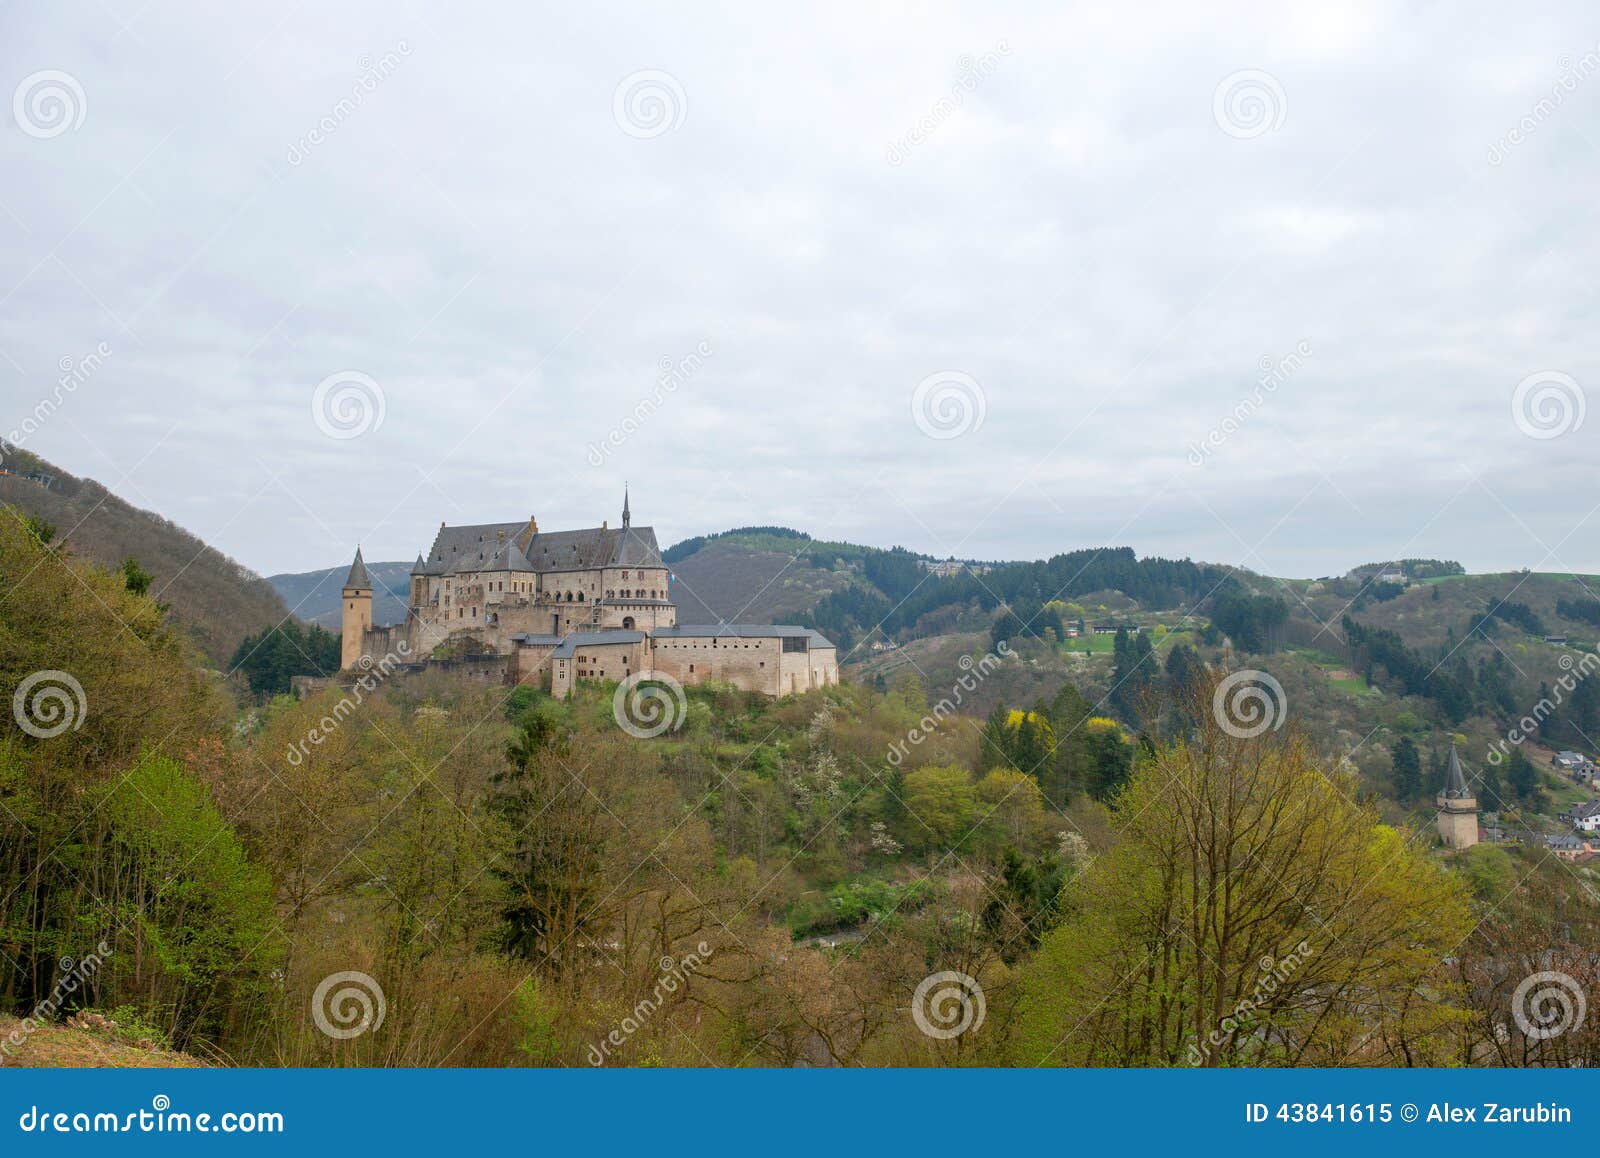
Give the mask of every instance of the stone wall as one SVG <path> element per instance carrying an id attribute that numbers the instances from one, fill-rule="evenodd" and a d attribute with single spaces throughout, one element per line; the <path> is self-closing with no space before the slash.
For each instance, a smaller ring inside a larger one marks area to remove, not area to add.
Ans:
<path id="1" fill-rule="evenodd" d="M 780 638 L 669 637 L 652 641 L 651 666 L 687 686 L 712 680 L 732 683 L 739 687 L 772 696 L 783 695 L 781 676 L 782 662 Z"/>
<path id="2" fill-rule="evenodd" d="M 610 643 L 578 645 L 571 657 L 556 657 L 551 660 L 551 692 L 558 698 L 565 698 L 571 691 L 575 683 L 582 680 L 603 680 L 620 681 L 648 666 L 646 659 L 649 640 L 636 643 Z"/>

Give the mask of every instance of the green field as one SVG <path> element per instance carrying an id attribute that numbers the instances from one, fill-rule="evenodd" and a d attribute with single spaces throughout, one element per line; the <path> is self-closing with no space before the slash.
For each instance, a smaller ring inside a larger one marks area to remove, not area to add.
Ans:
<path id="1" fill-rule="evenodd" d="M 1351 694 L 1362 695 L 1370 694 L 1373 690 L 1365 676 L 1359 673 L 1343 678 L 1333 678 L 1331 672 L 1348 670 L 1348 664 L 1332 654 L 1316 649 L 1306 648 L 1304 649 L 1290 649 L 1291 653 L 1308 660 L 1330 675 L 1329 682 L 1331 686 Z"/>

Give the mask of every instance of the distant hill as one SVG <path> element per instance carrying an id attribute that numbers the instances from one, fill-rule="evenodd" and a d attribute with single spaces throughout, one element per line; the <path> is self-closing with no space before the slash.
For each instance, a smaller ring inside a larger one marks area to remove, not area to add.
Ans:
<path id="1" fill-rule="evenodd" d="M 347 562 L 336 567 L 304 573 L 286 573 L 269 576 L 267 580 L 286 604 L 301 618 L 335 631 L 340 627 L 342 585 L 351 565 Z M 366 567 L 373 584 L 373 622 L 380 625 L 398 623 L 404 620 L 409 599 L 411 562 L 367 562 Z"/>
<path id="2" fill-rule="evenodd" d="M 1005 602 L 1031 621 L 1041 602 L 1103 593 L 1094 603 L 1124 595 L 1129 606 L 1169 610 L 1204 598 L 1229 577 L 1229 569 L 1177 560 L 1138 558 L 1130 548 L 1081 550 L 1034 562 L 995 562 L 940 575 L 930 571 L 934 558 L 905 550 L 814 539 L 792 528 L 745 527 L 682 541 L 662 552 L 674 576 L 670 591 L 682 623 L 792 622 L 818 628 L 848 652 L 873 634 L 905 641 L 960 632 L 988 632 L 998 608 Z M 340 589 L 348 563 L 319 571 L 270 577 L 279 594 L 300 615 L 331 629 L 339 626 Z M 368 563 L 375 587 L 374 622 L 399 623 L 405 614 L 410 563 Z"/>
<path id="3" fill-rule="evenodd" d="M 0 502 L 53 524 L 60 543 L 80 557 L 113 569 L 131 556 L 152 576 L 150 595 L 171 606 L 171 619 L 186 629 L 215 664 L 226 664 L 243 637 L 269 629 L 287 617 L 290 612 L 269 582 L 163 517 L 128 504 L 95 481 L 74 476 L 25 451 L 11 451 L 0 477 Z M 24 476 L 31 473 L 53 476 L 48 487 Z"/>
<path id="4" fill-rule="evenodd" d="M 740 537 L 730 534 L 696 542 L 692 551 L 672 557 L 674 548 L 665 553 L 674 577 L 671 590 L 682 623 L 744 623 L 787 622 L 809 615 L 823 598 L 855 582 L 848 566 L 836 556 L 812 554 L 808 540 L 779 543 L 760 537 Z"/>

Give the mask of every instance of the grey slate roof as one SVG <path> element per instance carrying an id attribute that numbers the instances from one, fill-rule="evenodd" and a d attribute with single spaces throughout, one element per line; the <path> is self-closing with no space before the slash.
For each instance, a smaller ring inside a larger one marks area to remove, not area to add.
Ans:
<path id="1" fill-rule="evenodd" d="M 742 638 L 807 637 L 809 648 L 835 648 L 836 645 L 814 630 L 803 626 L 779 625 L 718 624 L 714 625 L 681 625 L 654 629 L 650 634 L 655 638 L 706 637 L 725 638 Z"/>
<path id="2" fill-rule="evenodd" d="M 565 637 L 552 634 L 516 633 L 510 637 L 514 642 L 535 646 L 560 644 Z"/>
<path id="3" fill-rule="evenodd" d="M 519 548 L 515 539 L 508 539 L 503 548 L 495 554 L 488 569 L 499 572 L 534 572 L 533 568 Z"/>
<path id="4" fill-rule="evenodd" d="M 578 647 L 625 644 L 635 644 L 643 641 L 646 633 L 636 630 L 615 630 L 603 632 L 577 633 L 566 636 L 552 654 L 554 658 L 571 658 Z"/>
<path id="5" fill-rule="evenodd" d="M 349 588 L 370 590 L 372 586 L 365 567 L 359 544 L 352 565 L 343 586 Z"/>
<path id="6" fill-rule="evenodd" d="M 1449 756 L 1443 796 L 1448 799 L 1463 799 L 1471 797 L 1472 793 L 1467 783 L 1454 744 Z"/>
<path id="7" fill-rule="evenodd" d="M 426 574 L 433 575 L 495 570 L 498 557 L 504 553 L 500 535 L 517 548 L 525 566 L 519 564 L 512 569 L 540 572 L 594 569 L 609 566 L 664 567 L 654 531 L 651 527 L 597 528 L 539 533 L 525 539 L 528 521 L 441 527 L 425 560 Z"/>

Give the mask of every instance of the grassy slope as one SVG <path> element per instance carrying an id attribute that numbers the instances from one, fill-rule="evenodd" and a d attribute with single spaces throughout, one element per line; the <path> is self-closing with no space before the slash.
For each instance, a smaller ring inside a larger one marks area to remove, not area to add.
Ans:
<path id="1" fill-rule="evenodd" d="M 37 1029 L 7 1054 L 0 1050 L 5 1066 L 32 1068 L 195 1068 L 204 1064 L 191 1056 L 166 1050 L 153 1045 L 125 1041 L 117 1031 L 70 1028 L 62 1024 L 49 1024 Z M 14 1033 L 22 1036 L 23 1023 L 18 1019 L 0 1013 L 0 1045 L 6 1043 Z"/>

